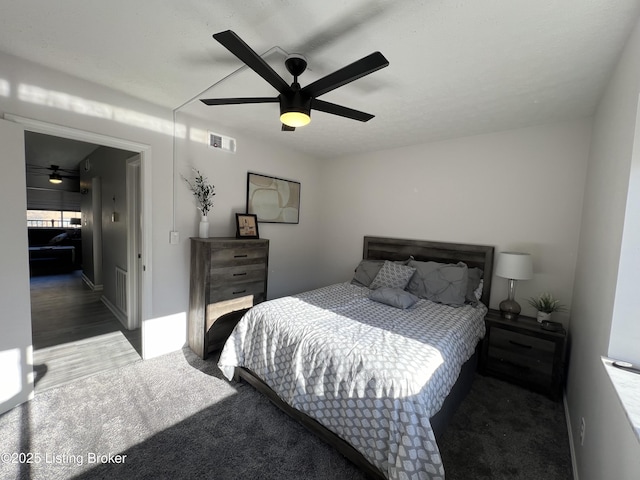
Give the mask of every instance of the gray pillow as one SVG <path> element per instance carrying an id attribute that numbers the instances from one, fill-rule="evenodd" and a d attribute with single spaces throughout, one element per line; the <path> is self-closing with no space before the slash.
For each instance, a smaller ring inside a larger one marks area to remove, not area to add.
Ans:
<path id="1" fill-rule="evenodd" d="M 466 298 L 466 302 L 472 305 L 476 306 L 479 300 L 475 292 L 478 288 L 483 277 L 483 273 L 482 269 L 475 267 L 471 268 L 468 268 L 468 280 Z"/>
<path id="2" fill-rule="evenodd" d="M 419 299 L 418 297 L 404 290 L 397 288 L 382 287 L 372 291 L 369 296 L 371 300 L 402 309 L 407 309 L 414 305 Z"/>
<path id="3" fill-rule="evenodd" d="M 385 287 L 397 288 L 404 289 L 415 272 L 415 268 L 397 263 L 388 261 L 385 261 L 383 265 L 372 282 L 369 288 L 374 289 Z"/>
<path id="4" fill-rule="evenodd" d="M 372 282 L 384 263 L 384 260 L 362 260 L 356 268 L 354 276 L 351 282 L 352 284 L 360 286 L 369 287 Z"/>
<path id="5" fill-rule="evenodd" d="M 436 262 L 425 262 L 411 261 L 408 266 L 416 268 L 416 272 L 407 286 L 407 290 L 417 296 L 423 298 L 436 302 L 454 306 L 459 306 L 464 305 L 467 293 L 468 277 L 468 270 L 467 265 L 462 262 L 455 264 L 444 264 Z"/>

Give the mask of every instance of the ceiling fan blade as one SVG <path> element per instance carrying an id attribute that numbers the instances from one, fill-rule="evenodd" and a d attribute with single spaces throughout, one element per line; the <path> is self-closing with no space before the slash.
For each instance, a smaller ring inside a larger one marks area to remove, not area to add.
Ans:
<path id="1" fill-rule="evenodd" d="M 278 97 L 249 97 L 245 98 L 233 98 L 211 99 L 200 99 L 203 103 L 210 106 L 219 105 L 244 104 L 267 103 L 275 103 L 279 102 Z"/>
<path id="2" fill-rule="evenodd" d="M 37 171 L 35 172 L 30 172 L 30 175 L 39 176 L 44 176 L 49 177 L 54 173 L 61 177 L 62 178 L 74 180 L 78 180 L 80 178 L 79 175 L 71 175 L 61 174 L 57 172 L 43 172 Z"/>
<path id="3" fill-rule="evenodd" d="M 374 115 L 370 114 L 332 103 L 316 99 L 312 99 L 312 109 L 356 120 L 363 122 L 366 122 L 374 117 Z"/>
<path id="4" fill-rule="evenodd" d="M 55 172 L 59 173 L 62 172 L 75 174 L 79 170 L 75 169 L 62 168 L 56 165 L 52 165 L 48 166 L 31 164 L 26 164 L 27 169 L 34 170 L 41 170 L 46 171 L 46 174 L 49 174 L 49 172 Z"/>
<path id="5" fill-rule="evenodd" d="M 313 98 L 320 96 L 328 92 L 376 71 L 389 65 L 388 60 L 379 52 L 375 52 L 326 76 L 315 81 L 301 89 L 301 93 L 311 96 Z"/>
<path id="6" fill-rule="evenodd" d="M 289 92 L 291 88 L 266 62 L 233 31 L 227 30 L 213 35 L 214 38 L 238 58 L 274 87 L 278 92 L 283 93 Z"/>
<path id="7" fill-rule="evenodd" d="M 295 127 L 287 126 L 289 125 L 282 124 L 281 131 L 295 131 L 296 129 Z"/>
<path id="8" fill-rule="evenodd" d="M 27 167 L 31 169 L 50 170 L 51 170 L 51 168 L 47 166 L 38 165 L 32 164 L 26 164 Z"/>

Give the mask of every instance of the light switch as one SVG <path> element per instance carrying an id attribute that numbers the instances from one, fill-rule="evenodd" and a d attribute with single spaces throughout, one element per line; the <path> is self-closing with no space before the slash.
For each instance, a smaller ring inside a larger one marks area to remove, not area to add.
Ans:
<path id="1" fill-rule="evenodd" d="M 175 245 L 179 243 L 179 232 L 177 231 L 171 231 L 170 234 L 170 244 Z"/>

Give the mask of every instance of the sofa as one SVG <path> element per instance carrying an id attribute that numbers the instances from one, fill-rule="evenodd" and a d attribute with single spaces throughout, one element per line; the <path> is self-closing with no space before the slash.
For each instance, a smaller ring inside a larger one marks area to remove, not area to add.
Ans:
<path id="1" fill-rule="evenodd" d="M 74 229 L 47 227 L 28 227 L 29 261 L 31 275 L 47 275 L 70 272 L 81 268 L 82 251 L 81 228 Z"/>

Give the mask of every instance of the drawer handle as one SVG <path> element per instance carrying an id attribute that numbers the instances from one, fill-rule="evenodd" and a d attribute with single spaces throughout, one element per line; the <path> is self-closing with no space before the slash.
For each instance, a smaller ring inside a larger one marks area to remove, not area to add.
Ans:
<path id="1" fill-rule="evenodd" d="M 241 273 L 234 273 L 233 276 L 243 276 L 248 274 L 245 272 Z"/>
<path id="2" fill-rule="evenodd" d="M 509 343 L 519 347 L 522 348 L 529 349 L 533 348 L 531 347 L 533 346 L 524 344 L 511 340 L 509 340 Z"/>
<path id="3" fill-rule="evenodd" d="M 234 295 L 244 293 L 246 292 L 246 289 L 245 289 L 238 291 L 234 291 L 232 292 Z"/>
<path id="4" fill-rule="evenodd" d="M 245 258 L 249 256 L 246 254 L 240 254 L 238 255 L 234 255 L 234 258 Z"/>

